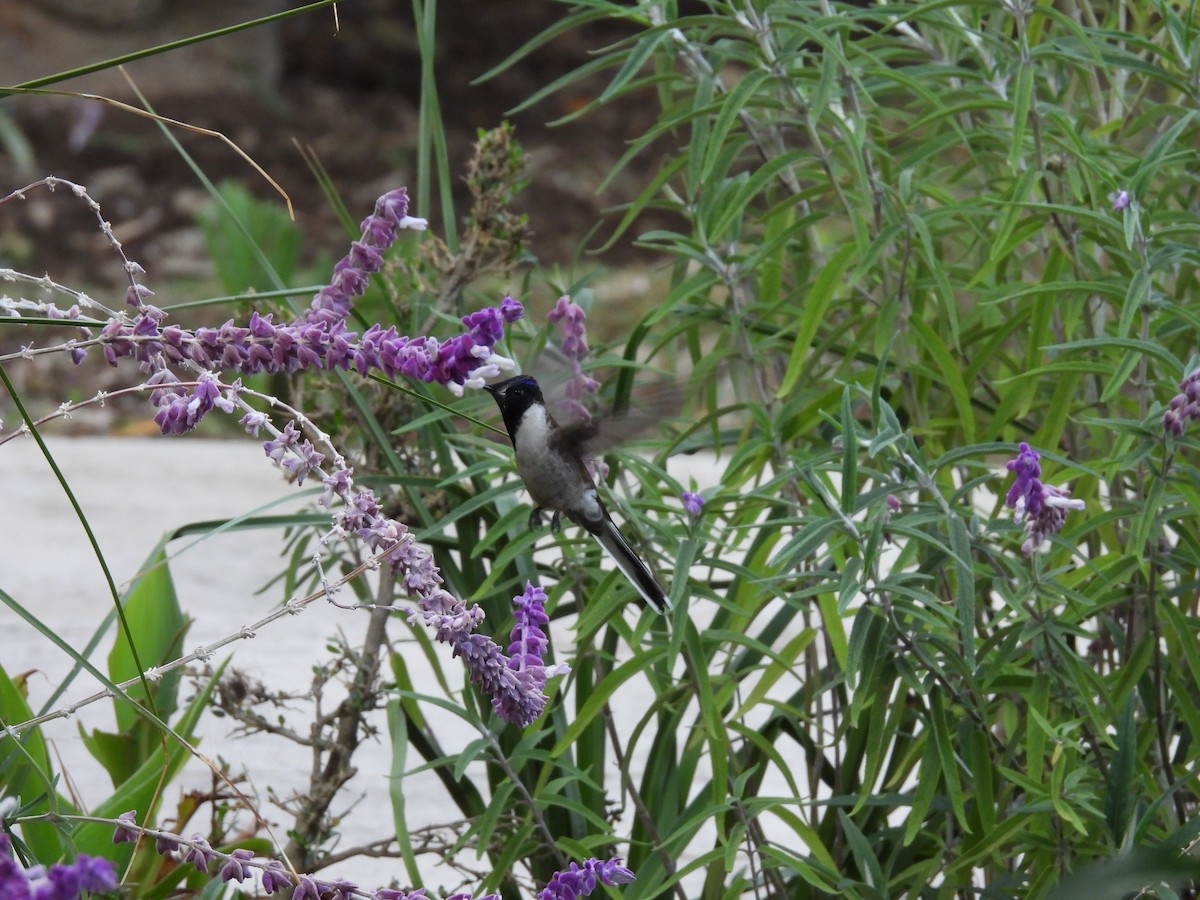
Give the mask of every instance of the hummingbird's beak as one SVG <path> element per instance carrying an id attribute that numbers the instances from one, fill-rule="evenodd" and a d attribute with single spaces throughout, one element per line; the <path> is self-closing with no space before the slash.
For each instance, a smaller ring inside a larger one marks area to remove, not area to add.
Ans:
<path id="1" fill-rule="evenodd" d="M 485 384 L 483 385 L 483 389 L 494 396 L 498 395 L 496 389 L 494 386 Z"/>

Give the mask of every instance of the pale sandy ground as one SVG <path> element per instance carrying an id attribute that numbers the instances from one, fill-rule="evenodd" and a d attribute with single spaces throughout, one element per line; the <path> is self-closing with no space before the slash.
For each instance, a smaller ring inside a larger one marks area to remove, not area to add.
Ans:
<path id="1" fill-rule="evenodd" d="M 264 456 L 259 442 L 164 438 L 58 438 L 49 444 L 91 523 L 119 586 L 129 581 L 161 535 L 187 522 L 240 515 L 277 503 L 272 512 L 290 511 L 302 505 L 299 491 L 285 483 Z M 0 587 L 56 629 L 73 647 L 82 648 L 111 606 L 98 565 L 65 496 L 33 440 L 21 439 L 0 447 L 0 499 L 6 514 L 0 518 Z M 278 586 L 261 595 L 255 592 L 283 567 L 279 533 L 263 530 L 219 535 L 189 547 L 191 538 L 173 543 L 171 567 L 183 609 L 195 620 L 184 646 L 191 648 L 212 642 L 267 614 L 281 598 Z M 234 645 L 236 665 L 276 689 L 304 690 L 309 683 L 311 662 L 326 658 L 325 638 L 341 630 L 353 641 L 365 626 L 365 615 L 318 602 L 299 615 L 278 620 L 253 640 Z M 283 796 L 305 784 L 311 760 L 304 750 L 276 738 L 231 739 L 228 722 L 207 717 L 200 750 L 246 768 L 264 803 L 268 785 Z M 71 665 L 68 659 L 6 607 L 0 604 L 0 662 L 11 675 L 29 671 L 33 705 L 36 709 Z M 344 847 L 390 834 L 391 815 L 386 782 L 390 761 L 386 742 L 366 745 L 355 760 L 360 770 L 348 798 L 362 801 L 341 823 Z M 46 729 L 85 803 L 94 803 L 106 796 L 108 781 L 85 751 L 76 727 L 110 727 L 112 706 L 106 701 L 82 709 L 71 721 L 55 721 Z M 405 781 L 411 828 L 453 815 L 435 780 L 418 775 Z M 344 876 L 368 888 L 384 884 L 394 875 L 405 883 L 400 864 L 385 860 L 365 860 L 324 870 L 323 876 Z M 203 768 L 193 764 L 182 784 L 205 789 L 212 782 Z M 454 884 L 454 874 L 423 864 L 433 893 L 439 884 Z M 93 690 L 81 679 L 68 693 L 71 702 Z M 267 818 L 286 826 L 289 819 L 265 804 Z M 104 640 L 95 661 L 101 668 L 112 639 Z M 643 712 L 630 708 L 631 724 Z M 477 735 L 461 734 L 464 745 Z M 391 630 L 403 640 L 403 627 Z"/>

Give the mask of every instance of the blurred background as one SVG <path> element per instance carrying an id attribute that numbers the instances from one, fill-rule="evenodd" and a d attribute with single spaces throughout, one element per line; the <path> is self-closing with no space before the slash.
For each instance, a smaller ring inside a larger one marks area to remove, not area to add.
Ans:
<path id="1" fill-rule="evenodd" d="M 412 181 L 421 71 L 412 4 L 398 0 L 353 0 L 307 14 L 129 64 L 128 73 L 159 114 L 226 134 L 277 179 L 294 201 L 305 257 L 339 251 L 344 234 L 296 146 L 310 147 L 353 215 L 365 215 L 380 192 Z M 633 96 L 597 110 L 583 122 L 546 126 L 594 100 L 582 86 L 594 84 L 597 94 L 609 80 L 605 73 L 516 114 L 508 114 L 543 86 L 587 62 L 589 51 L 624 37 L 609 20 L 555 38 L 494 79 L 473 83 L 563 14 L 561 6 L 509 0 L 483 3 L 454 0 L 437 4 L 437 89 L 446 127 L 451 170 L 460 176 L 477 133 L 509 118 L 529 156 L 529 187 L 518 200 L 534 231 L 531 249 L 541 263 L 570 261 L 599 211 L 629 201 L 657 165 L 644 153 L 601 193 L 596 189 L 632 139 L 648 130 L 655 110 Z M 7 173 L 5 192 L 48 173 L 84 183 L 103 206 L 130 254 L 150 270 L 149 280 L 176 275 L 203 276 L 211 270 L 195 218 L 208 201 L 196 178 L 151 121 L 89 101 L 49 96 L 7 96 L 0 105 L 0 171 Z M 87 0 L 0 1 L 0 82 L 12 86 L 280 11 L 288 5 L 275 0 L 193 3 L 145 0 L 97 4 Z M 121 283 L 121 274 L 87 214 L 73 203 L 40 203 L 0 216 L 0 258 L 6 266 L 84 277 L 90 283 Z M 210 177 L 236 179 L 257 197 L 277 203 L 274 191 L 221 141 L 177 130 L 176 135 Z M 117 70 L 105 71 L 53 84 L 52 89 L 96 93 L 138 104 Z M 615 246 L 597 261 L 629 263 L 638 258 L 627 242 Z"/>

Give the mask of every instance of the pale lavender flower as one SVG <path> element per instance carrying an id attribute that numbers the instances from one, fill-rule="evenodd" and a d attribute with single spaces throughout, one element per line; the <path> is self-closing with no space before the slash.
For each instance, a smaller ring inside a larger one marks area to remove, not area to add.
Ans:
<path id="1" fill-rule="evenodd" d="M 1109 195 L 1112 205 L 1113 212 L 1121 212 L 1129 208 L 1131 201 L 1131 197 L 1127 190 L 1121 189 Z"/>
<path id="2" fill-rule="evenodd" d="M 1008 470 L 1014 474 L 1015 479 L 1006 496 L 1006 505 L 1014 509 L 1014 521 L 1018 523 L 1025 521 L 1026 539 L 1022 546 L 1023 553 L 1028 556 L 1035 552 L 1049 536 L 1060 531 L 1070 510 L 1082 510 L 1087 507 L 1083 501 L 1070 499 L 1069 489 L 1045 485 L 1040 481 L 1041 471 L 1038 453 L 1022 441 L 1017 458 L 1007 463 Z"/>
<path id="3" fill-rule="evenodd" d="M 268 420 L 268 416 L 264 413 L 256 411 L 247 412 L 239 421 L 239 423 L 249 435 L 257 437 L 259 430 L 265 425 Z"/>
<path id="4" fill-rule="evenodd" d="M 318 469 L 325 456 L 317 451 L 310 441 L 306 440 L 294 448 L 294 453 L 282 461 L 282 467 L 292 473 L 295 478 L 297 485 L 302 485 L 306 477 L 310 472 Z"/>
<path id="5" fill-rule="evenodd" d="M 348 498 L 353 470 L 348 468 L 340 468 L 329 474 L 323 476 L 322 481 L 325 487 L 323 495 L 317 502 L 326 509 L 331 507 L 335 498 Z"/>
<path id="6" fill-rule="evenodd" d="M 582 402 L 584 396 L 598 390 L 599 382 L 584 373 L 580 362 L 589 351 L 585 328 L 586 312 L 564 294 L 547 316 L 549 321 L 557 326 L 561 336 L 561 349 L 573 374 L 564 387 L 564 400 L 560 405 L 569 417 L 582 422 L 590 421 L 591 415 Z"/>
<path id="7" fill-rule="evenodd" d="M 702 512 L 704 504 L 704 498 L 698 494 L 690 491 L 684 491 L 681 495 L 684 510 L 693 518 L 699 517 Z"/>
<path id="8" fill-rule="evenodd" d="M 277 436 L 263 443 L 265 454 L 275 462 L 281 464 L 288 455 L 288 451 L 296 448 L 300 443 L 303 436 L 297 429 L 295 421 L 289 421 L 281 432 Z"/>
<path id="9" fill-rule="evenodd" d="M 636 879 L 633 872 L 620 864 L 620 859 L 602 861 L 593 858 L 585 861 L 581 866 L 572 862 L 567 871 L 556 873 L 538 895 L 538 900 L 576 900 L 592 893 L 598 885 L 616 886 L 629 883 Z"/>

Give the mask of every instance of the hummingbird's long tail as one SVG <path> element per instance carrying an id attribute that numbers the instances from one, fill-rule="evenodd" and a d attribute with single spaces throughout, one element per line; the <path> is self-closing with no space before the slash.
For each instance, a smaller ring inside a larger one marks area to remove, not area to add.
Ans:
<path id="1" fill-rule="evenodd" d="M 588 529 L 612 559 L 619 569 L 636 588 L 648 605 L 658 613 L 663 614 L 672 608 L 668 596 L 648 567 L 632 548 L 605 511 L 603 521 L 597 530 Z"/>

